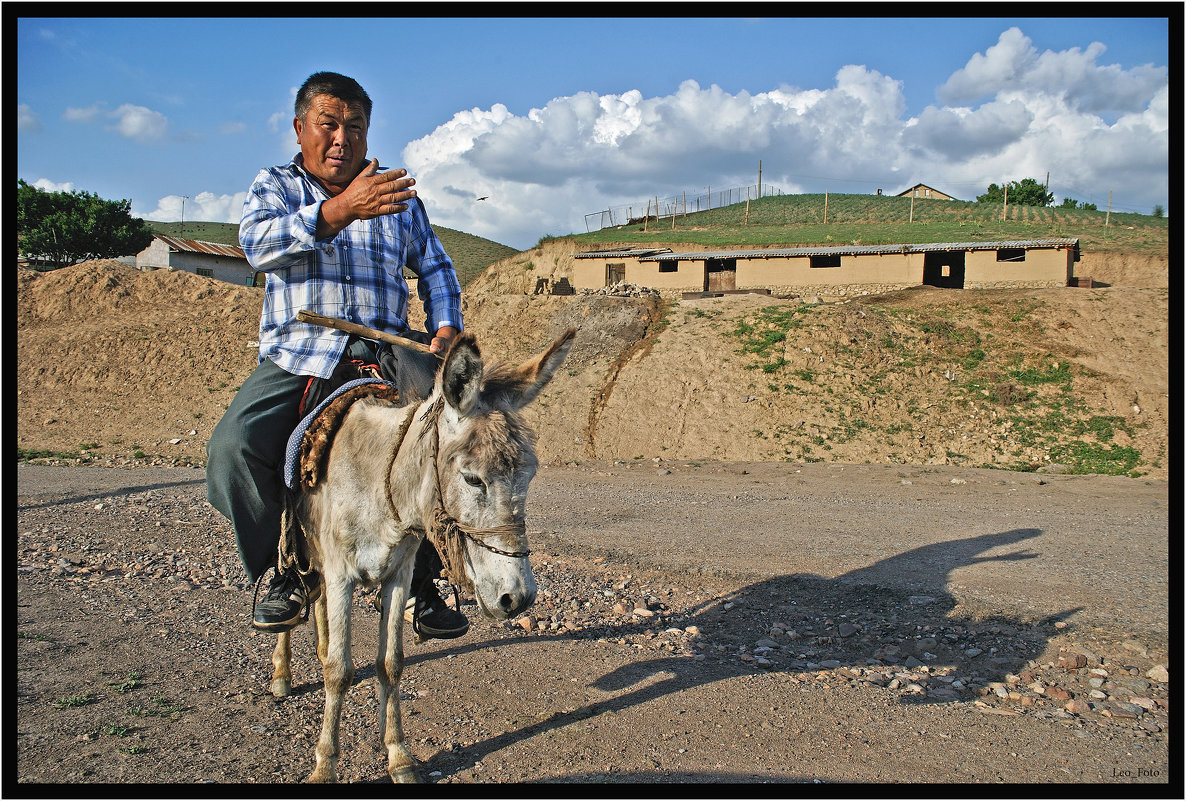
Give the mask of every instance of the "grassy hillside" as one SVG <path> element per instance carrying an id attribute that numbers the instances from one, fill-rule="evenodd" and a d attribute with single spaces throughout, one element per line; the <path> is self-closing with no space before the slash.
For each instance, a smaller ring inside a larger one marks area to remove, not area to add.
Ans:
<path id="1" fill-rule="evenodd" d="M 453 261 L 463 287 L 491 264 L 516 253 L 514 248 L 496 242 L 434 224 L 433 228 Z M 180 223 L 147 221 L 154 233 L 221 244 L 238 245 L 238 225 L 233 223 L 191 222 Z"/>
<path id="2" fill-rule="evenodd" d="M 888 244 L 934 242 L 965 242 L 1058 237 L 1079 237 L 1083 249 L 1099 252 L 1114 251 L 1163 255 L 1168 252 L 1168 219 L 1137 214 L 1044 207 L 1009 206 L 1005 220 L 1000 205 L 960 201 L 922 200 L 905 198 L 870 195 L 830 194 L 768 196 L 747 204 L 743 203 L 676 217 L 674 228 L 670 218 L 649 221 L 646 227 L 636 223 L 571 237 L 582 244 L 655 244 L 677 242 L 724 248 L 845 244 Z"/>

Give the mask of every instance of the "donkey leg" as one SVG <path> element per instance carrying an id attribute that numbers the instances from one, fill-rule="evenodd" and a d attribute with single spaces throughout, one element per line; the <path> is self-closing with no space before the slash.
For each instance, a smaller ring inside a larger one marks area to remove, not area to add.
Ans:
<path id="1" fill-rule="evenodd" d="M 322 660 L 325 692 L 326 697 L 322 728 L 316 747 L 316 766 L 308 781 L 313 782 L 337 782 L 336 766 L 339 756 L 339 727 L 343 697 L 352 683 L 354 671 L 351 654 L 351 603 L 353 583 L 344 579 L 331 580 L 327 578 L 322 597 L 317 602 L 317 616 L 325 620 L 326 637 L 325 654 Z"/>
<path id="2" fill-rule="evenodd" d="M 316 647 L 318 658 L 323 667 L 327 658 L 329 642 L 328 621 L 326 613 L 325 596 L 324 592 L 314 604 L 314 628 L 316 640 Z"/>
<path id="3" fill-rule="evenodd" d="M 289 695 L 291 690 L 291 677 L 290 673 L 291 651 L 290 631 L 284 631 L 277 634 L 277 641 L 272 656 L 272 662 L 274 670 L 270 690 L 275 697 L 285 697 Z"/>
<path id="4" fill-rule="evenodd" d="M 406 598 L 409 566 L 382 588 L 383 600 L 380 623 L 380 632 L 376 672 L 378 679 L 380 737 L 387 750 L 389 775 L 395 783 L 420 783 L 417 760 L 412 756 L 404 741 L 399 694 L 399 684 L 404 664 L 403 639 L 403 611 Z"/>

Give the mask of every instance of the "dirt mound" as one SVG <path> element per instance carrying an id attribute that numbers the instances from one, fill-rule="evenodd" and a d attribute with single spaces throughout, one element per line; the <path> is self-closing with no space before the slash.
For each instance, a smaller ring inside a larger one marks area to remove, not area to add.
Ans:
<path id="1" fill-rule="evenodd" d="M 539 452 L 544 461 L 693 459 L 961 465 L 1137 474 L 1165 478 L 1168 459 L 1168 289 L 1149 287 L 1158 272 L 1147 260 L 1099 262 L 1092 269 L 1113 279 L 1107 289 L 913 290 L 819 305 L 750 295 L 683 301 L 595 296 L 536 296 L 507 276 L 562 275 L 572 244 L 547 244 L 497 266 L 464 296 L 465 325 L 476 333 L 488 360 L 520 360 L 534 354 L 568 326 L 579 328 L 569 360 L 529 413 L 540 435 Z M 99 261 L 47 273 L 18 270 L 18 439 L 20 448 L 120 463 L 129 459 L 201 465 L 208 435 L 255 362 L 262 289 L 232 285 L 183 272 L 141 273 L 117 262 Z M 422 311 L 412 308 L 412 324 L 421 325 Z"/>
<path id="2" fill-rule="evenodd" d="M 46 273 L 20 269 L 18 276 L 18 439 L 21 449 L 62 453 L 88 452 L 113 459 L 154 459 L 195 463 L 204 460 L 206 439 L 236 390 L 256 364 L 261 289 L 228 284 L 181 271 L 141 272 L 115 261 L 101 259 Z"/>

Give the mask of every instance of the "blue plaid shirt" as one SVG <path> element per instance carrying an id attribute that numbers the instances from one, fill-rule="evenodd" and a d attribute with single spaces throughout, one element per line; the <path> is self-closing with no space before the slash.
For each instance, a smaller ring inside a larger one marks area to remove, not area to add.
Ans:
<path id="1" fill-rule="evenodd" d="M 343 332 L 296 321 L 296 313 L 302 309 L 394 333 L 406 331 L 409 288 L 402 269 L 405 265 L 419 276 L 418 293 L 427 315 L 426 328 L 431 335 L 444 325 L 462 329 L 460 289 L 453 265 L 431 227 L 420 199 L 413 197 L 406 212 L 353 222 L 329 241 L 317 241 L 315 233 L 320 206 L 330 196 L 304 169 L 302 156 L 298 153 L 291 164 L 263 169 L 252 185 L 245 203 L 238 237 L 251 267 L 267 274 L 259 334 L 259 362 L 270 359 L 289 373 L 328 378 L 345 351 L 348 336 Z"/>

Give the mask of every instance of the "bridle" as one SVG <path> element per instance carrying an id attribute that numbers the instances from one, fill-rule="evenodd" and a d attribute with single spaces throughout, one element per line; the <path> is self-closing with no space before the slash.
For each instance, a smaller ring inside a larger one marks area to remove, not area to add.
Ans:
<path id="1" fill-rule="evenodd" d="M 465 545 L 467 540 L 491 552 L 511 558 L 526 558 L 531 554 L 527 546 L 526 523 L 522 521 L 486 528 L 472 528 L 463 524 L 447 512 L 444 505 L 444 495 L 440 472 L 440 416 L 444 406 L 444 397 L 440 397 L 418 417 L 420 422 L 427 422 L 418 436 L 423 437 L 431 430 L 433 436 L 432 453 L 437 498 L 426 534 L 437 550 L 450 581 L 472 593 L 475 589 L 464 569 Z M 397 523 L 401 520 L 394 504 L 391 482 L 394 463 L 416 414 L 413 412 L 403 424 L 388 464 L 386 493 L 390 512 Z M 514 537 L 518 550 L 505 550 L 485 541 L 497 537 Z"/>

